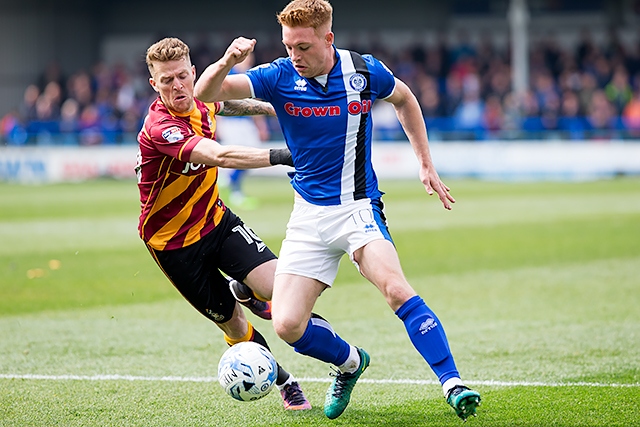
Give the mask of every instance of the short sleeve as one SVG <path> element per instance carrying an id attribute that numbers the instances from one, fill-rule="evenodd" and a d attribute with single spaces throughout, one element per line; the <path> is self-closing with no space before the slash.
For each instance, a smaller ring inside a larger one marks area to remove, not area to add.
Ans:
<path id="1" fill-rule="evenodd" d="M 281 74 L 281 69 L 280 65 L 284 58 L 280 58 L 270 63 L 263 64 L 250 69 L 246 73 L 250 81 L 254 98 L 258 98 L 266 101 L 271 102 L 273 98 L 273 90 Z"/>
<path id="2" fill-rule="evenodd" d="M 371 55 L 362 55 L 364 60 L 367 62 L 376 78 L 372 81 L 377 87 L 375 88 L 378 94 L 379 98 L 384 99 L 388 97 L 392 94 L 395 87 L 395 78 L 391 70 L 381 61 Z"/>
<path id="3" fill-rule="evenodd" d="M 203 137 L 197 136 L 189 126 L 183 121 L 176 119 L 174 120 L 165 120 L 151 127 L 150 132 L 151 139 L 158 150 L 164 154 L 176 158 L 181 161 L 188 162 L 192 151 L 195 146 Z"/>

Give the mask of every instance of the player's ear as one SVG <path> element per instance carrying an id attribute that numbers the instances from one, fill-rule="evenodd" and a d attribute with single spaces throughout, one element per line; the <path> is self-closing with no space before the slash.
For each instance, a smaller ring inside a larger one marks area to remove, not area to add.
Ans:
<path id="1" fill-rule="evenodd" d="M 335 37 L 333 32 L 330 31 L 325 34 L 325 41 L 330 45 L 332 45 Z"/>
<path id="2" fill-rule="evenodd" d="M 155 90 L 153 91 L 159 92 L 158 88 L 156 87 L 156 83 L 152 76 L 149 79 L 149 83 L 152 87 Z"/>

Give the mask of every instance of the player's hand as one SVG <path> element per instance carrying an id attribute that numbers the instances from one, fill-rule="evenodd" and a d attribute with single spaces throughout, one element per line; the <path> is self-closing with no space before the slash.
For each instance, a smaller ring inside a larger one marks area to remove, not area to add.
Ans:
<path id="1" fill-rule="evenodd" d="M 256 43 L 256 39 L 248 39 L 243 37 L 239 37 L 234 39 L 225 52 L 225 56 L 232 66 L 242 62 L 246 59 L 249 54 L 253 51 Z"/>
<path id="2" fill-rule="evenodd" d="M 428 194 L 432 196 L 434 192 L 437 194 L 445 209 L 450 210 L 452 209 L 451 203 L 455 203 L 455 200 L 449 192 L 450 188 L 443 183 L 434 169 L 426 170 L 422 169 L 420 175 L 421 180 Z"/>

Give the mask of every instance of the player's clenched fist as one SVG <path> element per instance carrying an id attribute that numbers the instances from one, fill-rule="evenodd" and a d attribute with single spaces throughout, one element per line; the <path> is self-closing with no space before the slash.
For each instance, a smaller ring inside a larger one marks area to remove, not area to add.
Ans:
<path id="1" fill-rule="evenodd" d="M 243 61 L 253 50 L 256 43 L 256 39 L 248 39 L 243 37 L 239 37 L 234 39 L 227 49 L 225 55 L 234 65 L 239 63 Z"/>

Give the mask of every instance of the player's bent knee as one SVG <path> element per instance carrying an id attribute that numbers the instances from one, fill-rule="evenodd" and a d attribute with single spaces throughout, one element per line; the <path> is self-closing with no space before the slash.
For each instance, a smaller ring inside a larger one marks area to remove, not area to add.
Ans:
<path id="1" fill-rule="evenodd" d="M 275 316 L 272 320 L 273 327 L 275 332 L 279 338 L 289 343 L 293 343 L 302 337 L 307 323 L 295 321 L 294 319 L 288 318 L 276 319 Z"/>
<path id="2" fill-rule="evenodd" d="M 396 281 L 386 285 L 386 286 L 380 289 L 384 296 L 389 306 L 395 311 L 407 301 L 411 298 L 416 295 L 415 290 L 405 281 Z"/>

